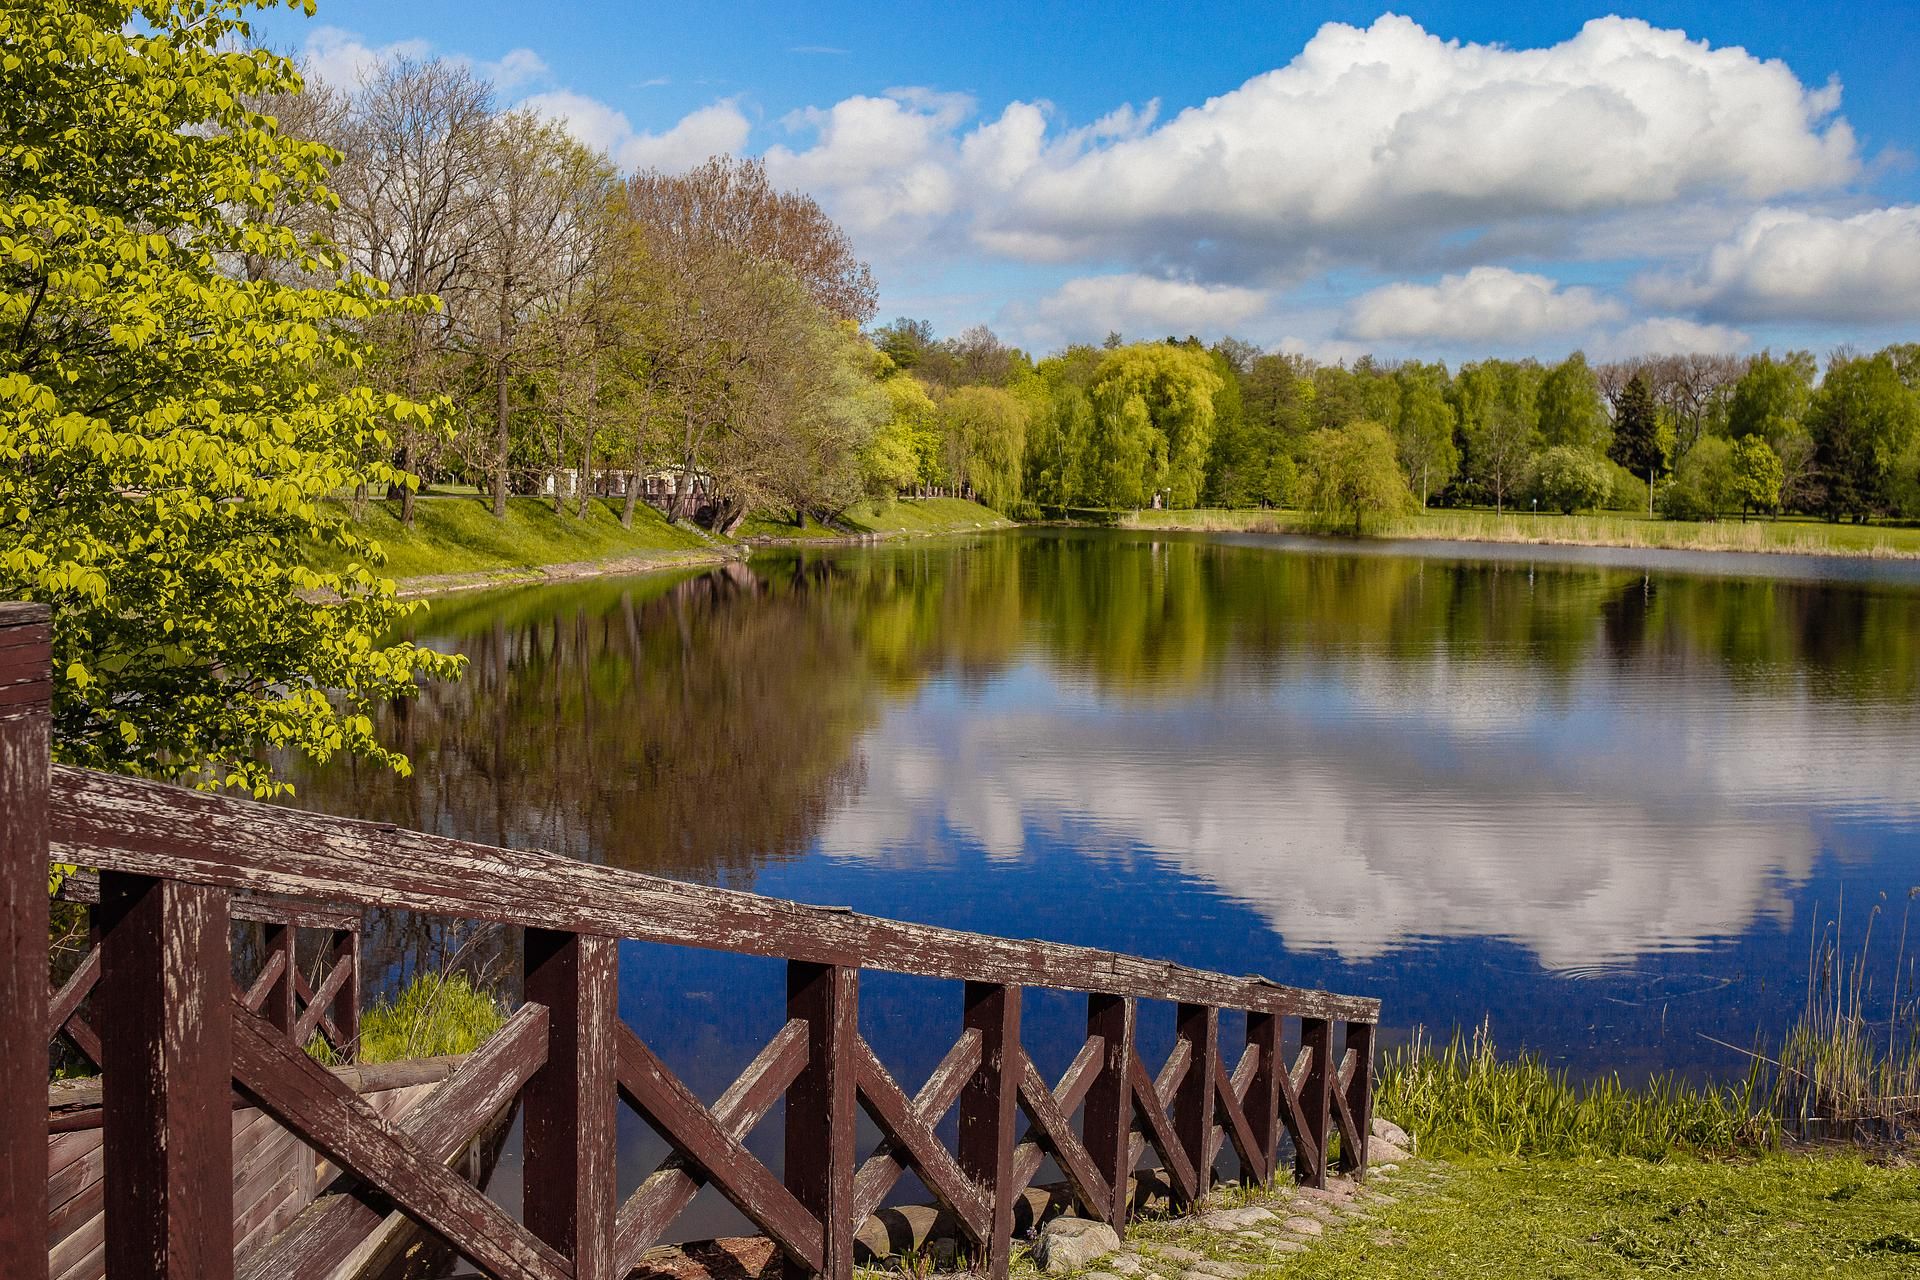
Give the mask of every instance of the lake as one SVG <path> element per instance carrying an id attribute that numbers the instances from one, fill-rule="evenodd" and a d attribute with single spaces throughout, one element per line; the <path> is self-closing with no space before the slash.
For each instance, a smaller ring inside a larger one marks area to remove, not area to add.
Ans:
<path id="1" fill-rule="evenodd" d="M 1837 931 L 1853 954 L 1876 907 L 1868 960 L 1890 995 L 1904 911 L 1920 875 L 1920 566 L 1566 549 L 1357 546 L 1272 537 L 1029 530 L 974 539 L 766 554 L 707 573 L 550 586 L 438 600 L 415 634 L 471 658 L 467 678 L 386 710 L 381 732 L 415 761 L 409 780 L 342 765 L 300 776 L 301 804 L 487 841 L 537 847 L 644 871 L 970 930 L 1071 942 L 1382 997 L 1384 1044 L 1487 1022 L 1502 1049 L 1529 1048 L 1579 1073 L 1741 1075 L 1740 1047 L 1783 1030 L 1805 998 L 1812 947 Z M 622 963 L 622 1014 L 709 1099 L 781 1024 L 781 970 L 770 962 L 628 944 Z M 875 975 L 862 986 L 862 1028 L 912 1091 L 958 1032 L 958 986 Z M 510 973 L 513 941 L 407 919 L 384 922 L 371 943 L 390 973 L 423 951 Z M 1080 1003 L 1035 992 L 1025 1021 L 1028 1050 L 1051 1076 L 1080 1044 Z M 1171 1010 L 1142 1015 L 1143 1054 L 1171 1045 Z M 657 1153 L 642 1132 L 622 1147 L 635 1171 Z"/>

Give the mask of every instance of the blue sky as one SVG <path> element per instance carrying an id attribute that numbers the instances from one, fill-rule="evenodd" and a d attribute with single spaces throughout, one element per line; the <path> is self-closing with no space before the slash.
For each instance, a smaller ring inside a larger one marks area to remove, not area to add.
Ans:
<path id="1" fill-rule="evenodd" d="M 1920 7 L 1910 5 L 1652 4 L 1619 11 L 1587 6 L 1360 5 L 649 5 L 321 1 L 317 19 L 273 13 L 255 27 L 272 45 L 308 54 L 317 73 L 342 82 L 382 52 L 465 58 L 495 76 L 502 100 L 555 116 L 625 166 L 687 166 L 716 148 L 766 155 L 777 180 L 810 190 L 850 231 L 882 283 L 881 315 L 924 315 L 946 333 L 980 321 L 1037 351 L 1119 330 L 1133 337 L 1229 333 L 1326 357 L 1542 354 L 1879 344 L 1920 334 L 1920 118 L 1910 103 L 1920 72 Z"/>

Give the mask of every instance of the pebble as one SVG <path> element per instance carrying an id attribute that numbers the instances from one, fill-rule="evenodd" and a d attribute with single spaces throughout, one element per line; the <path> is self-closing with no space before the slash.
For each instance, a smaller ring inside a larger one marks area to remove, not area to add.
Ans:
<path id="1" fill-rule="evenodd" d="M 1268 1242 L 1268 1249 L 1283 1253 L 1292 1253 L 1304 1251 L 1305 1245 L 1297 1241 L 1286 1239 L 1273 1239 Z"/>
<path id="2" fill-rule="evenodd" d="M 1323 1233 L 1323 1224 L 1315 1218 L 1302 1216 L 1296 1216 L 1285 1219 L 1282 1225 L 1285 1230 L 1298 1234 L 1310 1236 L 1317 1236 Z"/>
<path id="3" fill-rule="evenodd" d="M 1119 1254 L 1107 1260 L 1107 1265 L 1112 1271 L 1124 1276 L 1132 1277 L 1142 1275 L 1146 1269 L 1137 1255 L 1131 1254 Z"/>
<path id="4" fill-rule="evenodd" d="M 1241 1280 L 1251 1274 L 1251 1268 L 1238 1264 L 1213 1260 L 1203 1260 L 1191 1264 L 1183 1278 L 1200 1277 L 1204 1280 Z"/>
<path id="5" fill-rule="evenodd" d="M 1179 1246 L 1160 1244 L 1145 1245 L 1154 1255 L 1173 1262 L 1190 1264 L 1204 1260 L 1202 1254 Z"/>

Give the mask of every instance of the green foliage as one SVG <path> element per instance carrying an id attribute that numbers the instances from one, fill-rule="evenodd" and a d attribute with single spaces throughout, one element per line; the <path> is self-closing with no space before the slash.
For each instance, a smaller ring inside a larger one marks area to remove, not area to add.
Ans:
<path id="1" fill-rule="evenodd" d="M 1214 402 L 1224 383 L 1207 352 L 1181 345 L 1143 344 L 1114 349 L 1102 360 L 1088 389 L 1094 412 L 1091 446 L 1094 497 L 1104 506 L 1149 506 L 1155 494 L 1164 492 L 1167 506 L 1190 507 L 1198 501 L 1213 437 L 1216 413 Z"/>
<path id="2" fill-rule="evenodd" d="M 505 1022 L 506 1009 L 493 993 L 476 986 L 465 972 L 445 973 L 436 970 L 421 973 L 397 993 L 362 1014 L 358 1062 L 377 1063 L 411 1058 L 466 1054 L 475 1050 Z M 334 1062 L 335 1057 L 318 1036 L 308 1051 L 323 1061 Z"/>
<path id="3" fill-rule="evenodd" d="M 1722 436 L 1703 436 L 1683 458 L 1675 470 L 1673 481 L 1659 494 L 1657 505 L 1662 515 L 1673 520 L 1713 520 L 1736 501 L 1738 492 L 1733 445 Z"/>
<path id="4" fill-rule="evenodd" d="M 1302 476 L 1304 506 L 1323 527 L 1343 529 L 1359 535 L 1368 521 L 1411 513 L 1417 505 L 1396 462 L 1393 444 L 1384 427 L 1374 422 L 1357 422 L 1338 429 L 1323 428 L 1308 438 Z"/>
<path id="5" fill-rule="evenodd" d="M 1777 359 L 1768 351 L 1755 358 L 1734 386 L 1727 407 L 1727 432 L 1736 439 L 1755 434 L 1774 442 L 1805 420 L 1818 367 L 1811 353 L 1798 351 Z"/>
<path id="6" fill-rule="evenodd" d="M 1538 397 L 1539 425 L 1543 437 L 1550 446 L 1566 446 L 1598 453 L 1604 449 L 1610 440 L 1610 430 L 1601 400 L 1597 379 L 1582 353 L 1576 352 L 1566 360 L 1548 370 L 1542 379 Z"/>
<path id="7" fill-rule="evenodd" d="M 1582 1085 L 1530 1055 L 1500 1058 L 1484 1026 L 1467 1038 L 1458 1033 L 1439 1050 L 1417 1035 L 1407 1048 L 1385 1055 L 1375 1104 L 1379 1112 L 1418 1136 L 1422 1155 L 1536 1157 L 1631 1156 L 1653 1160 L 1684 1152 L 1729 1152 L 1773 1145 L 1779 1135 L 1757 1073 L 1739 1088 L 1694 1087 L 1670 1077 L 1657 1078 L 1641 1088 L 1629 1088 L 1612 1075 Z"/>
<path id="8" fill-rule="evenodd" d="M 1816 446 L 1816 462 L 1825 486 L 1824 505 L 1829 516 L 1862 519 L 1885 505 L 1896 468 L 1920 435 L 1920 395 L 1906 383 L 1891 350 L 1873 356 L 1834 360 L 1809 406 L 1807 423 Z"/>
<path id="9" fill-rule="evenodd" d="M 1454 440 L 1455 416 L 1446 398 L 1448 379 L 1445 366 L 1408 364 L 1395 372 L 1399 383 L 1398 412 L 1393 425 L 1400 464 L 1419 491 L 1420 504 L 1424 507 L 1431 494 L 1444 488 L 1454 478 L 1460 463 L 1460 454 Z"/>
<path id="10" fill-rule="evenodd" d="M 320 760 L 344 750 L 404 770 L 406 761 L 374 740 L 370 707 L 413 692 L 416 678 L 453 675 L 458 660 L 381 638 L 407 609 L 372 568 L 378 556 L 324 501 L 343 488 L 412 484 L 385 460 L 396 423 L 431 424 L 427 407 L 354 384 L 364 357 L 353 332 L 398 306 L 367 280 L 301 285 L 279 283 L 268 268 L 325 282 L 335 261 L 286 224 L 287 211 L 326 202 L 327 148 L 290 137 L 251 104 L 299 89 L 292 63 L 248 46 L 243 13 L 259 4 L 232 2 L 11 6 L 0 13 L 0 589 L 54 606 L 56 752 L 69 761 L 275 793 L 267 751 L 290 749 Z M 333 547 L 338 568 L 317 571 L 302 560 L 310 541 Z"/>
<path id="11" fill-rule="evenodd" d="M 1732 481 L 1733 495 L 1740 503 L 1743 511 L 1777 511 L 1780 504 L 1784 473 L 1783 463 L 1766 439 L 1758 435 L 1748 435 L 1734 444 L 1732 462 Z"/>
<path id="12" fill-rule="evenodd" d="M 1016 395 L 997 387 L 975 385 L 963 387 L 949 395 L 939 406 L 940 419 L 947 452 L 947 469 L 957 483 L 970 487 L 986 505 L 1004 511 L 1021 498 L 1022 465 L 1028 417 L 1028 408 Z"/>
<path id="13" fill-rule="evenodd" d="M 1558 445 L 1545 450 L 1536 464 L 1533 487 L 1538 500 L 1547 508 L 1571 515 L 1579 511 L 1605 505 L 1612 491 L 1612 478 L 1607 460 L 1585 448 L 1568 445 Z"/>
<path id="14" fill-rule="evenodd" d="M 1637 475 L 1646 477 L 1650 491 L 1658 472 L 1667 465 L 1671 447 L 1670 433 L 1664 432 L 1658 409 L 1644 375 L 1636 371 L 1629 380 L 1616 405 L 1613 438 L 1607 454 L 1611 459 Z"/>

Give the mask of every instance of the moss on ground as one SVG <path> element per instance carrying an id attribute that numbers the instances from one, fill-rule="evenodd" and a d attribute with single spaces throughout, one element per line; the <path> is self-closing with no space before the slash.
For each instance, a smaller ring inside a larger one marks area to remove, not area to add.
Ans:
<path id="1" fill-rule="evenodd" d="M 1464 510 L 1431 510 L 1385 521 L 1370 530 L 1370 536 L 1422 540 L 1454 540 L 1528 544 L 1548 544 L 1904 558 L 1920 556 L 1920 528 L 1907 526 L 1831 524 L 1808 518 L 1739 521 L 1689 522 L 1658 520 L 1623 512 L 1573 516 Z M 1185 511 L 1140 511 L 1121 518 L 1123 527 L 1146 529 L 1278 532 L 1309 532 L 1306 514 L 1292 510 L 1203 510 Z"/>

